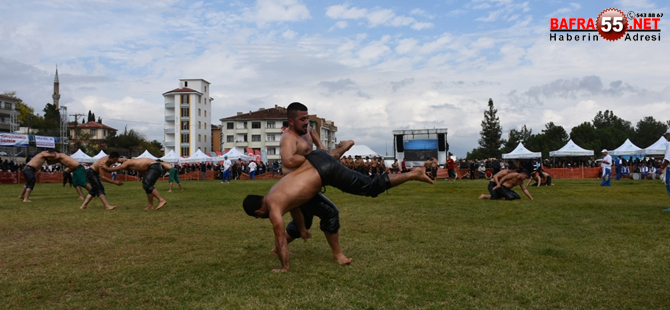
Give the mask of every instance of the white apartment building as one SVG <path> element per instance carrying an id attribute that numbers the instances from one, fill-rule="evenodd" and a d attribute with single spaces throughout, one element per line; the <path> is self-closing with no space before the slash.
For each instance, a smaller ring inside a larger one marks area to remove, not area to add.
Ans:
<path id="1" fill-rule="evenodd" d="M 246 154 L 251 149 L 255 151 L 266 151 L 268 162 L 280 161 L 280 142 L 283 129 L 288 128 L 288 122 L 285 108 L 275 105 L 275 107 L 270 109 L 261 108 L 257 111 L 247 113 L 239 112 L 234 116 L 220 119 L 222 127 L 221 130 L 221 150 L 235 148 Z M 335 136 L 337 129 L 332 121 L 328 121 L 313 115 L 309 115 L 310 125 L 320 134 L 320 138 L 323 144 L 331 150 L 334 146 L 337 140 Z"/>
<path id="2" fill-rule="evenodd" d="M 189 156 L 195 153 L 198 149 L 206 153 L 211 152 L 211 113 L 212 109 L 211 104 L 213 100 L 209 95 L 210 91 L 209 87 L 210 83 L 203 79 L 180 79 L 179 88 L 167 92 L 163 94 L 165 102 L 164 144 L 165 154 L 173 151 L 179 156 Z"/>

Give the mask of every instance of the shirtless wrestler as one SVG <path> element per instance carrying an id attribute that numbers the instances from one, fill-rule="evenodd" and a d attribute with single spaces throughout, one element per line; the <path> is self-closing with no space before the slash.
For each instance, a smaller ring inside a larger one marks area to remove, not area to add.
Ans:
<path id="1" fill-rule="evenodd" d="M 110 179 L 105 176 L 103 167 L 108 167 L 116 163 L 123 162 L 126 160 L 121 158 L 117 152 L 113 151 L 107 156 L 101 158 L 94 163 L 90 168 L 86 170 L 86 178 L 91 187 L 88 194 L 80 208 L 81 209 L 86 209 L 92 198 L 98 196 L 105 207 L 106 210 L 114 210 L 117 206 L 110 205 L 107 200 L 104 187 L 101 181 L 112 183 L 118 186 L 124 185 L 119 181 Z"/>
<path id="2" fill-rule="evenodd" d="M 72 173 L 72 182 L 79 196 L 80 197 L 77 199 L 84 200 L 82 189 L 83 187 L 90 191 L 90 186 L 87 185 L 86 175 L 86 171 L 85 167 L 73 158 L 63 153 L 61 153 L 55 150 L 55 158 L 47 160 L 48 164 L 52 165 L 56 163 L 59 163 L 65 167 L 64 173 Z"/>
<path id="3" fill-rule="evenodd" d="M 158 199 L 159 203 L 155 210 L 159 210 L 166 205 L 167 201 L 161 197 L 158 191 L 154 186 L 156 182 L 164 173 L 164 171 L 168 171 L 173 167 L 168 163 L 147 158 L 138 158 L 125 161 L 123 164 L 115 167 L 103 167 L 103 169 L 112 172 L 123 170 L 134 170 L 145 176 L 142 179 L 142 185 L 147 195 L 149 204 L 146 210 L 154 210 L 154 197 Z"/>
<path id="4" fill-rule="evenodd" d="M 516 172 L 509 170 L 502 170 L 493 177 L 493 181 L 490 181 L 488 185 L 489 195 L 483 194 L 479 196 L 479 199 L 485 199 L 498 200 L 496 199 L 511 200 L 520 199 L 519 194 L 510 189 L 518 185 L 529 199 L 533 200 L 524 183 L 524 182 L 528 177 L 528 173 L 525 169 L 520 172 Z M 500 174 L 504 174 L 501 178 Z"/>
<path id="5" fill-rule="evenodd" d="M 18 198 L 23 200 L 23 202 L 30 202 L 29 197 L 31 193 L 34 188 L 36 180 L 36 172 L 40 170 L 47 159 L 55 158 L 56 154 L 53 150 L 49 151 L 44 151 L 37 154 L 30 160 L 22 170 L 26 182 L 22 189 L 22 191 Z"/>

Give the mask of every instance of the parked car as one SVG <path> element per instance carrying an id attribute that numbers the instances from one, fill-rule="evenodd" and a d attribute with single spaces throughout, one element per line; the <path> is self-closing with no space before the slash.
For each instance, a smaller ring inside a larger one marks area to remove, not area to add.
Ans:
<path id="1" fill-rule="evenodd" d="M 3 151 L 0 151 L 0 156 L 9 156 L 7 152 Z"/>

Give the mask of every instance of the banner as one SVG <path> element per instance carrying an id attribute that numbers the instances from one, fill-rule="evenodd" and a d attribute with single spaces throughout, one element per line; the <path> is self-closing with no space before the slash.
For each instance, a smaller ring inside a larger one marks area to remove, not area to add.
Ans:
<path id="1" fill-rule="evenodd" d="M 0 147 L 28 147 L 29 143 L 29 140 L 28 135 L 2 133 L 1 133 L 0 134 Z"/>
<path id="2" fill-rule="evenodd" d="M 54 137 L 49 137 L 39 136 L 35 135 L 35 141 L 36 147 L 41 148 L 55 148 L 55 141 Z"/>

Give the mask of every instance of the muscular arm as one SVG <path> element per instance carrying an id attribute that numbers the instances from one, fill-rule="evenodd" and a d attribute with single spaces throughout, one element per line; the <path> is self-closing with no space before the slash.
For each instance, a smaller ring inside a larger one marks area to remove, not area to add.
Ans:
<path id="1" fill-rule="evenodd" d="M 129 163 L 130 162 L 126 161 L 121 164 L 121 165 L 114 167 L 109 167 L 105 165 L 100 166 L 103 168 L 101 169 L 103 169 L 110 172 L 114 172 L 122 170 L 127 170 Z"/>
<path id="2" fill-rule="evenodd" d="M 493 189 L 498 189 L 506 178 L 505 177 L 511 173 L 507 170 L 503 171 L 502 171 L 493 176 L 493 181 L 497 184 L 495 188 Z"/>
<path id="3" fill-rule="evenodd" d="M 519 186 L 520 186 L 525 195 L 531 200 L 533 200 L 532 196 L 531 195 L 524 184 L 523 185 L 523 181 Z"/>
<path id="4" fill-rule="evenodd" d="M 275 245 L 282 267 L 281 269 L 273 269 L 273 272 L 288 272 L 290 268 L 289 265 L 289 256 L 288 247 L 286 239 L 285 232 L 283 217 L 281 213 L 276 208 L 270 210 L 269 218 L 272 223 L 273 227 L 273 231 L 275 235 Z"/>
<path id="5" fill-rule="evenodd" d="M 297 150 L 297 145 L 293 139 L 282 139 L 280 146 L 281 150 L 280 152 L 282 161 L 282 165 L 288 168 L 293 169 L 299 167 L 305 160 L 305 156 L 296 154 Z"/>
<path id="6" fill-rule="evenodd" d="M 311 233 L 307 230 L 306 225 L 305 227 L 304 217 L 300 208 L 295 208 L 290 210 L 291 215 L 294 223 L 298 229 L 300 233 L 302 238 L 306 241 L 307 241 L 307 239 L 311 237 Z"/>

